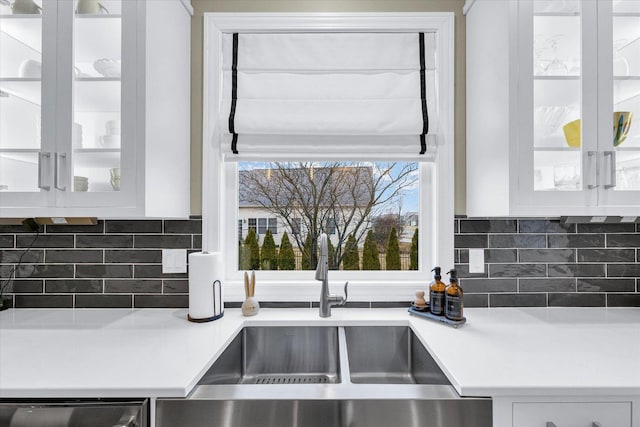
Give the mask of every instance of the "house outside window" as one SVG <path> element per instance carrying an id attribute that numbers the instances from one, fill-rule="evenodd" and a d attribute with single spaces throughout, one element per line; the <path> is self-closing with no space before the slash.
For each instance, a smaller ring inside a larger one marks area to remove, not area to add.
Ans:
<path id="1" fill-rule="evenodd" d="M 249 218 L 248 221 L 248 230 L 249 230 L 253 229 L 256 233 L 258 232 L 257 221 L 257 219 L 255 218 Z"/>

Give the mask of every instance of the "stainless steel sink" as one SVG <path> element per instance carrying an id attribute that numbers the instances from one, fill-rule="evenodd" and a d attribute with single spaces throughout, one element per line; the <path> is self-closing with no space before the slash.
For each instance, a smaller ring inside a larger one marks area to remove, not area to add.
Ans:
<path id="1" fill-rule="evenodd" d="M 340 383 L 338 332 L 337 327 L 247 327 L 237 336 L 199 382 L 198 385 L 231 384 L 301 384 Z"/>
<path id="2" fill-rule="evenodd" d="M 491 401 L 484 399 L 428 400 L 379 399 L 371 400 L 268 400 L 189 400 L 187 405 L 178 400 L 158 400 L 156 426 L 161 427 L 173 427 L 178 426 L 201 427 L 221 426 L 226 427 L 292 427 L 296 426 L 313 427 L 412 427 L 420 426 L 439 427 L 492 427 Z"/>
<path id="3" fill-rule="evenodd" d="M 409 327 L 369 326 L 345 327 L 349 368 L 351 375 L 351 382 L 356 383 L 379 384 L 438 384 L 445 385 L 450 384 L 446 377 L 434 360 Z"/>
<path id="4" fill-rule="evenodd" d="M 334 427 L 414 427 L 421 424 L 436 427 L 490 427 L 492 423 L 492 402 L 488 398 L 459 396 L 428 352 L 408 327 L 247 327 L 234 339 L 186 398 L 159 398 L 156 402 L 156 427 L 188 426 L 193 427 L 223 426 L 228 427 L 279 426 Z"/>

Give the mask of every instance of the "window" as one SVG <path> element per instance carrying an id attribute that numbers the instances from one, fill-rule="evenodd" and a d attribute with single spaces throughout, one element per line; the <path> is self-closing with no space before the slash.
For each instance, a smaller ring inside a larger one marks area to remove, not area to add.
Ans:
<path id="1" fill-rule="evenodd" d="M 248 221 L 248 230 L 252 230 L 256 233 L 258 232 L 257 223 L 257 219 L 255 218 L 249 218 Z"/>
<path id="2" fill-rule="evenodd" d="M 238 240 L 241 241 L 244 239 L 243 236 L 243 228 L 242 223 L 243 225 L 243 221 L 242 219 L 238 219 Z"/>
<path id="3" fill-rule="evenodd" d="M 326 232 L 328 235 L 332 235 L 336 234 L 336 222 L 335 218 L 330 218 L 327 220 L 326 231 Z"/>
<path id="4" fill-rule="evenodd" d="M 271 233 L 275 235 L 278 234 L 277 219 L 277 218 L 273 217 L 275 218 L 269 218 L 268 221 L 268 230 L 272 232 Z"/>
<path id="5" fill-rule="evenodd" d="M 294 270 L 315 269 L 317 262 L 316 246 L 320 231 L 324 230 L 331 238 L 330 264 L 334 270 L 360 270 L 369 271 L 390 270 L 417 271 L 420 254 L 414 234 L 418 235 L 420 229 L 410 223 L 411 215 L 404 215 L 403 210 L 416 211 L 420 207 L 419 164 L 414 162 L 358 162 L 336 161 L 330 162 L 240 162 L 237 185 L 238 208 L 237 217 L 243 217 L 245 211 L 273 216 L 257 218 L 257 234 L 264 235 L 268 227 L 274 233 L 277 221 L 289 225 L 292 231 L 288 238 L 292 246 L 291 257 L 296 260 Z M 275 244 L 282 243 L 280 237 Z M 238 266 L 243 261 L 239 257 Z"/>
<path id="6" fill-rule="evenodd" d="M 328 210 L 318 223 L 329 232 L 335 252 L 341 246 L 343 257 L 330 275 L 331 282 L 350 281 L 350 288 L 357 288 L 350 300 L 382 301 L 412 298 L 416 288 L 424 288 L 433 264 L 445 269 L 453 266 L 453 51 L 453 14 L 410 13 L 393 15 L 392 21 L 389 14 L 343 15 L 313 20 L 314 14 L 290 16 L 263 14 L 205 14 L 206 41 L 204 135 L 211 143 L 204 144 L 205 167 L 203 185 L 203 209 L 207 227 L 203 234 L 203 250 L 233 254 L 225 258 L 225 300 L 243 301 L 242 272 L 238 267 L 238 242 L 230 234 L 232 222 L 247 215 L 249 229 L 279 231 L 274 237 L 276 248 L 281 250 L 285 232 L 294 252 L 294 271 L 256 271 L 263 300 L 280 301 L 317 300 L 319 287 L 311 272 L 302 270 L 314 268 L 307 261 L 304 243 L 314 226 L 295 203 L 280 203 L 293 192 L 286 190 L 273 199 L 285 208 L 282 213 L 264 212 L 265 206 L 244 206 L 244 197 L 250 188 L 240 185 L 247 171 L 265 171 L 256 182 L 267 185 L 277 177 L 278 162 L 289 172 L 306 167 L 308 177 L 317 180 L 330 171 L 335 174 L 350 175 L 352 182 L 339 188 L 352 193 L 352 201 L 365 192 L 367 174 L 382 181 L 393 179 L 393 172 L 378 175 L 372 170 L 382 167 L 381 163 L 395 163 L 395 167 L 413 166 L 412 183 L 405 189 L 408 194 L 394 201 L 382 198 L 375 214 L 358 207 L 350 221 L 342 221 L 343 210 L 336 207 L 345 201 L 339 198 L 323 200 Z M 230 135 L 224 134 L 228 121 L 228 87 L 222 85 L 224 71 L 220 69 L 223 38 L 238 31 L 259 33 L 306 32 L 323 33 L 328 27 L 333 32 L 356 32 L 366 28 L 372 32 L 414 32 L 419 29 L 435 36 L 429 39 L 437 53 L 426 57 L 427 79 L 436 83 L 427 100 L 433 133 L 437 138 L 437 153 L 430 159 L 417 159 L 417 150 L 410 145 L 408 150 L 399 153 L 388 147 L 389 156 L 376 156 L 368 146 L 379 148 L 379 144 L 369 144 L 369 136 L 353 138 L 325 137 L 320 157 L 311 147 L 309 159 L 297 152 L 289 153 L 282 147 L 295 147 L 298 142 L 290 134 L 283 143 L 279 135 L 269 138 L 238 138 L 239 155 L 233 155 Z M 389 239 L 383 235 L 395 228 L 401 258 L 399 271 L 385 271 L 386 256 L 380 256 Z M 380 233 L 376 242 L 382 270 L 362 270 L 366 235 Z M 357 228 L 356 249 L 359 258 L 357 271 L 345 270 L 346 241 Z M 416 228 L 418 232 L 418 270 L 409 269 L 411 259 L 404 260 L 402 253 L 409 247 Z M 297 185 L 297 191 L 304 191 L 305 186 Z M 262 141 L 272 144 L 261 148 Z M 268 151 L 273 146 L 281 151 Z M 372 172 L 361 172 L 371 167 Z"/>
<path id="7" fill-rule="evenodd" d="M 262 235 L 266 234 L 267 226 L 267 218 L 258 218 L 258 234 Z"/>

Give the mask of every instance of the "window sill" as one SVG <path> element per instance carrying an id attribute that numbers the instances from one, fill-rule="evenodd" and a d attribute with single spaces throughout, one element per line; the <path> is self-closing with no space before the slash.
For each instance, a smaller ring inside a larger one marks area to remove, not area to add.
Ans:
<path id="1" fill-rule="evenodd" d="M 428 284 L 424 281 L 412 280 L 398 281 L 349 280 L 348 295 L 348 302 L 373 302 L 396 301 L 407 301 L 415 299 L 415 292 L 420 290 L 426 291 Z M 258 279 L 256 285 L 256 300 L 261 301 L 286 302 L 299 301 L 318 302 L 320 294 L 321 283 L 315 280 L 293 281 L 262 281 Z M 223 282 L 224 302 L 242 302 L 245 298 L 243 282 L 232 280 Z M 343 295 L 344 281 L 336 278 L 329 281 L 330 290 L 331 294 Z"/>

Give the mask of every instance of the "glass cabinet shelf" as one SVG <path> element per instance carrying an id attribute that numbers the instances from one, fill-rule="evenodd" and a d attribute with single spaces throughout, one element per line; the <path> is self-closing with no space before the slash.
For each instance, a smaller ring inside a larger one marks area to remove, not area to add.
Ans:
<path id="1" fill-rule="evenodd" d="M 120 78 L 78 78 L 75 80 L 76 104 L 77 111 L 88 112 L 107 112 L 120 110 Z M 18 78 L 2 78 L 0 81 L 0 89 L 10 94 L 39 106 L 41 103 L 41 84 L 40 79 Z"/>

